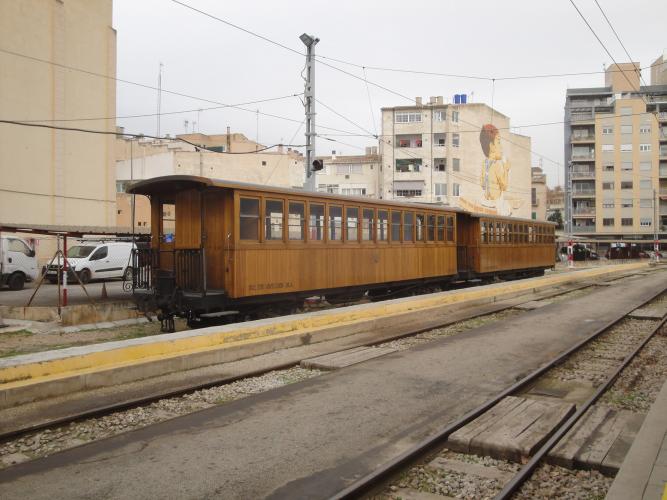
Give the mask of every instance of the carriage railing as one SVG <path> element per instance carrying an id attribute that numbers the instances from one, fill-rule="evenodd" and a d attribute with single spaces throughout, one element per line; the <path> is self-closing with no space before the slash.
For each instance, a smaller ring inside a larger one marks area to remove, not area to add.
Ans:
<path id="1" fill-rule="evenodd" d="M 132 290 L 146 290 L 172 288 L 174 285 L 187 292 L 204 293 L 205 289 L 203 249 L 179 249 L 161 250 L 149 248 L 139 248 L 132 251 Z"/>

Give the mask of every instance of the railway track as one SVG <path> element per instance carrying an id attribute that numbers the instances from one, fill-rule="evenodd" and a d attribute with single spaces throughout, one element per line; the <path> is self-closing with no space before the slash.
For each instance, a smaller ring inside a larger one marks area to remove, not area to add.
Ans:
<path id="1" fill-rule="evenodd" d="M 92 440 L 100 439 L 135 428 L 196 411 L 221 402 L 276 387 L 284 383 L 294 382 L 320 374 L 317 370 L 304 370 L 293 362 L 241 375 L 194 385 L 176 390 L 155 393 L 114 404 L 102 406 L 84 411 L 74 412 L 64 417 L 29 425 L 0 434 L 0 465 L 4 456 L 18 456 L 17 462 L 24 461 L 23 453 L 27 453 L 27 459 L 38 458 Z M 506 314 L 517 314 L 522 312 L 515 308 L 525 302 L 565 300 L 594 289 L 596 284 L 588 282 L 558 287 L 516 298 L 502 301 L 490 306 L 471 308 L 465 319 L 443 325 L 443 329 L 416 330 L 366 345 L 383 345 L 389 342 L 400 348 L 406 348 L 417 343 L 422 343 L 477 327 L 486 322 L 499 319 Z M 607 281 L 612 282 L 634 276 L 633 274 L 609 277 Z M 154 419 L 152 413 L 159 414 Z"/>
<path id="2" fill-rule="evenodd" d="M 614 398 L 608 391 L 649 343 L 661 340 L 653 350 L 662 352 L 663 363 L 667 362 L 667 354 L 663 353 L 667 341 L 663 341 L 667 320 L 631 319 L 627 316 L 600 328 L 590 336 L 491 399 L 391 461 L 384 464 L 370 474 L 359 479 L 331 499 L 362 498 L 403 499 L 420 498 L 419 493 L 433 494 L 427 498 L 449 497 L 509 499 L 513 497 L 526 498 L 543 495 L 558 495 L 554 490 L 536 491 L 542 485 L 564 474 L 553 468 L 542 472 L 537 487 L 528 486 L 522 489 L 539 467 L 550 467 L 555 461 L 550 454 L 587 413 L 599 409 L 596 404 L 603 398 L 613 404 Z M 531 455 L 519 461 L 504 460 L 487 453 L 457 453 L 450 438 L 480 417 L 484 417 L 507 398 L 526 395 L 544 379 L 570 380 L 585 380 L 591 387 L 585 398 L 580 396 L 573 413 L 562 420 Z M 596 491 L 600 482 L 612 483 L 610 479 L 596 472 L 585 472 L 573 489 L 588 481 L 585 498 L 604 496 L 605 491 Z M 647 301 L 644 305 L 656 302 L 667 303 L 667 294 L 663 292 Z M 635 372 L 629 375 L 633 384 L 637 383 L 638 372 L 646 368 L 636 363 Z M 661 332 L 663 337 L 655 338 Z"/>

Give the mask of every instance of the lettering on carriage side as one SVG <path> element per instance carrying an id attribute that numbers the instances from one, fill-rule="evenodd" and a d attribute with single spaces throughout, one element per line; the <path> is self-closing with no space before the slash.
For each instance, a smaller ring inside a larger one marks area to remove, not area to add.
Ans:
<path id="1" fill-rule="evenodd" d="M 249 284 L 249 291 L 264 291 L 284 289 L 293 288 L 293 282 L 278 282 L 274 283 L 269 283 Z"/>

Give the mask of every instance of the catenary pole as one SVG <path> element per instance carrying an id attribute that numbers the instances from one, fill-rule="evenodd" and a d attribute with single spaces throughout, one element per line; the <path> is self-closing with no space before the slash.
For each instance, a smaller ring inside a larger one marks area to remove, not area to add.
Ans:
<path id="1" fill-rule="evenodd" d="M 304 103 L 305 107 L 305 120 L 306 156 L 304 168 L 305 169 L 304 190 L 309 191 L 316 191 L 316 175 L 312 168 L 315 157 L 316 130 L 315 123 L 315 68 L 314 47 L 320 40 L 317 38 L 304 33 L 299 37 L 307 48 L 306 57 L 306 65 L 304 69 L 305 75 Z"/>

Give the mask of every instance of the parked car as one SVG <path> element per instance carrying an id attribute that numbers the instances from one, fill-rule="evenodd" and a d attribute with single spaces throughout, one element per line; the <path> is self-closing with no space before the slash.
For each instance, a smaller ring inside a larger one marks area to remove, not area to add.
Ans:
<path id="1" fill-rule="evenodd" d="M 0 239 L 0 285 L 7 286 L 12 290 L 20 290 L 24 288 L 25 282 L 33 281 L 38 275 L 38 268 L 34 250 L 30 248 L 27 242 L 21 238 L 10 236 L 2 236 Z"/>
<path id="2" fill-rule="evenodd" d="M 68 274 L 69 283 L 77 281 L 73 273 L 76 273 L 80 281 L 84 284 L 96 279 L 103 279 L 122 278 L 126 280 L 131 279 L 132 273 L 130 258 L 133 247 L 132 242 L 106 242 L 84 241 L 77 245 L 70 247 L 67 252 L 67 260 L 69 265 Z M 56 283 L 58 279 L 57 272 L 62 272 L 62 261 L 49 266 L 46 271 L 46 278 L 52 283 Z"/>

